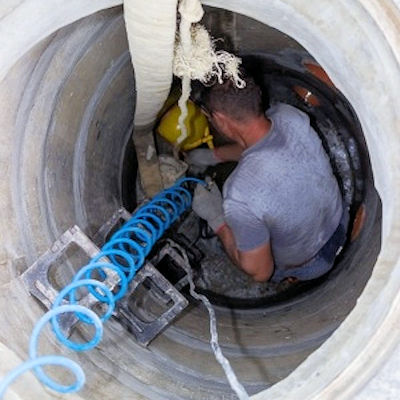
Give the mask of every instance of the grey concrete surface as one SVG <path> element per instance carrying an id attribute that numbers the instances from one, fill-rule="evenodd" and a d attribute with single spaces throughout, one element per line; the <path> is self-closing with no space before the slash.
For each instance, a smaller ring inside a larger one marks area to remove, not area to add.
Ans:
<path id="1" fill-rule="evenodd" d="M 383 201 L 383 248 L 373 274 L 352 312 L 330 339 L 303 362 L 311 350 L 298 354 L 273 372 L 257 362 L 252 365 L 253 370 L 270 380 L 283 378 L 296 365 L 302 363 L 288 378 L 255 398 L 351 399 L 374 376 L 386 379 L 388 375 L 376 375 L 380 367 L 392 354 L 398 340 L 400 269 L 399 261 L 400 157 L 399 123 L 396 102 L 399 91 L 399 4 L 389 0 L 378 2 L 366 0 L 345 2 L 288 0 L 271 2 L 236 0 L 229 1 L 213 0 L 205 3 L 219 7 L 226 7 L 272 26 L 293 37 L 316 58 L 353 105 L 365 132 L 378 191 Z M 22 2 L 11 1 L 1 7 L 0 36 L 2 53 L 0 59 L 0 125 L 1 129 L 0 162 L 4 174 L 0 183 L 0 216 L 2 221 L 0 263 L 4 273 L 1 279 L 1 310 L 10 322 L 1 326 L 0 349 L 2 358 L 1 373 L 18 359 L 25 359 L 28 331 L 42 311 L 26 295 L 14 279 L 38 253 L 47 248 L 53 238 L 79 216 L 92 229 L 111 208 L 118 195 L 118 188 L 112 193 L 97 185 L 96 174 L 86 175 L 98 199 L 109 199 L 99 204 L 103 211 L 94 213 L 78 209 L 87 205 L 85 200 L 75 203 L 72 195 L 81 196 L 79 180 L 71 185 L 71 176 L 65 181 L 59 178 L 73 171 L 74 154 L 76 130 L 66 117 L 69 112 L 74 123 L 78 112 L 83 114 L 94 92 L 85 90 L 85 82 L 96 86 L 104 75 L 89 50 L 85 58 L 94 73 L 98 72 L 98 81 L 78 62 L 76 73 L 80 66 L 83 79 L 73 85 L 81 94 L 73 101 L 68 101 L 66 90 L 62 102 L 58 104 L 52 91 L 65 77 L 66 88 L 74 79 L 73 69 L 60 76 L 63 66 L 75 60 L 61 55 L 67 48 L 54 48 L 56 31 L 67 24 L 120 1 L 55 1 L 49 6 L 42 1 L 27 0 Z M 114 325 L 109 326 L 109 341 L 98 351 L 78 358 L 89 368 L 88 386 L 81 394 L 81 398 L 113 398 L 117 395 L 158 398 L 193 398 L 193 385 L 198 388 L 197 397 L 220 398 L 225 391 L 225 381 L 220 371 L 213 366 L 212 355 L 206 351 L 206 327 L 201 311 L 195 309 L 191 317 L 181 323 L 186 332 L 185 324 L 201 337 L 181 352 L 185 336 L 179 328 L 162 337 L 158 347 L 146 353 Z M 232 317 L 222 317 L 220 325 L 225 347 L 229 349 L 242 378 L 251 370 L 231 344 L 237 340 L 232 331 Z M 27 392 L 54 398 L 53 394 L 47 394 L 27 375 L 13 389 L 11 398 L 26 398 Z M 111 156 L 104 165 L 102 155 L 89 152 L 87 161 L 100 171 L 121 160 Z M 53 163 L 59 158 L 58 169 L 46 168 L 48 159 L 45 146 L 54 150 Z M 196 362 L 210 374 L 202 382 L 193 372 Z M 108 106 L 113 107 L 111 94 L 104 96 L 105 102 L 99 102 L 99 118 Z M 45 62 L 51 48 L 59 54 L 50 70 Z M 32 77 L 47 71 L 49 78 L 26 90 L 34 81 Z M 89 144 L 96 142 L 98 116 L 94 117 Z M 243 330 L 258 340 L 261 326 Z M 327 309 L 318 318 L 325 323 L 328 315 L 335 323 L 335 315 Z M 262 342 L 254 351 L 275 351 L 274 344 L 269 348 Z M 103 55 L 113 51 L 112 46 L 105 52 L 100 39 L 97 49 Z M 53 115 L 60 124 L 42 125 L 43 118 L 50 122 Z M 122 141 L 125 134 L 111 124 L 108 132 L 119 132 Z M 83 23 L 75 34 L 82 34 L 90 27 Z M 43 178 L 52 183 L 43 194 Z M 287 336 L 284 328 L 275 337 L 279 344 L 280 334 Z M 261 390 L 258 379 L 252 388 L 257 391 Z M 277 325 L 286 328 L 286 324 L 277 317 Z M 307 344 L 307 335 L 296 337 Z M 123 93 L 123 82 L 115 87 Z M 45 132 L 54 133 L 45 141 Z M 306 306 L 310 315 L 319 315 Z M 58 207 L 67 212 L 51 212 Z M 325 299 L 323 295 L 318 302 L 323 305 Z M 310 323 L 299 320 L 305 328 Z M 351 285 L 352 279 L 346 279 L 345 284 Z M 301 326 L 290 331 L 300 332 Z M 295 335 L 289 337 L 297 344 Z M 52 99 L 52 107 L 45 99 Z M 201 352 L 205 357 L 195 358 Z"/>
<path id="2" fill-rule="evenodd" d="M 356 395 L 355 400 L 368 400 L 372 399 L 395 400 L 399 398 L 400 390 L 400 345 L 398 345 L 393 351 L 390 357 L 384 363 L 379 370 L 365 385 L 360 393 Z"/>

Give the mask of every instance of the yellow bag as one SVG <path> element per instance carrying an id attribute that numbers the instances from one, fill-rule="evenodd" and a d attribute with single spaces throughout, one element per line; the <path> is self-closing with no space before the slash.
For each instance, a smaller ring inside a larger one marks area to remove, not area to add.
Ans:
<path id="1" fill-rule="evenodd" d="M 208 123 L 206 116 L 202 113 L 201 109 L 195 105 L 192 101 L 188 101 L 188 114 L 185 120 L 188 136 L 179 146 L 181 150 L 186 151 L 193 149 L 206 142 L 210 149 L 214 148 L 212 135 L 210 135 Z M 177 141 L 181 134 L 181 131 L 178 125 L 178 120 L 181 113 L 177 104 L 175 104 L 163 115 L 157 128 L 157 133 L 161 135 L 167 141 L 177 147 Z"/>

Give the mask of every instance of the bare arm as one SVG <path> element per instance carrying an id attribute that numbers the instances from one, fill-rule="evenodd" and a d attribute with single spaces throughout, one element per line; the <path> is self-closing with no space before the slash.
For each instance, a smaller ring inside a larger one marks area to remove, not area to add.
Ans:
<path id="1" fill-rule="evenodd" d="M 209 225 L 222 241 L 227 253 L 233 262 L 256 281 L 263 282 L 267 281 L 272 276 L 274 268 L 274 263 L 269 242 L 262 244 L 255 248 L 249 251 L 239 251 L 237 247 L 235 238 L 231 229 L 225 221 L 222 200 L 222 196 L 217 186 L 213 183 L 209 189 L 198 183 L 195 190 L 192 207 L 198 216 L 206 220 Z M 261 224 L 258 230 L 259 235 L 264 235 L 267 241 L 267 235 L 266 228 Z M 262 223 L 253 218 L 251 221 L 254 225 Z M 241 214 L 248 217 L 249 213 L 244 209 Z M 241 211 L 236 209 L 234 215 Z M 237 223 L 243 223 L 243 220 Z"/>
<path id="2" fill-rule="evenodd" d="M 247 251 L 239 251 L 236 246 L 235 239 L 231 230 L 227 224 L 225 224 L 220 228 L 218 229 L 217 234 L 222 242 L 227 253 L 233 262 L 256 281 L 259 282 L 267 282 L 271 277 L 274 270 L 274 263 L 272 255 L 271 248 L 269 243 L 262 245 L 254 249 Z"/>
<path id="3" fill-rule="evenodd" d="M 233 144 L 229 144 L 215 148 L 214 150 L 214 154 L 217 159 L 221 162 L 234 161 L 238 161 L 244 149 L 239 144 L 235 143 Z"/>

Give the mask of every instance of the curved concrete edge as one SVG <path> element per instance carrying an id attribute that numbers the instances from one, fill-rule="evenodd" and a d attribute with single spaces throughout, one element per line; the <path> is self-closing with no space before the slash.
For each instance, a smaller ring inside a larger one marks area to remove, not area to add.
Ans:
<path id="1" fill-rule="evenodd" d="M 386 1 L 382 1 L 378 2 L 373 0 L 359 0 L 362 5 L 373 19 L 374 21 L 379 27 L 389 45 L 393 50 L 394 55 L 400 64 L 400 52 L 395 50 L 400 48 L 399 24 L 400 16 L 400 0 Z M 385 14 L 385 18 L 381 17 Z"/>
<path id="2" fill-rule="evenodd" d="M 398 244 L 400 239 L 399 211 L 400 207 L 400 168 L 398 154 L 400 150 L 398 133 L 399 125 L 395 104 L 400 89 L 399 74 L 400 38 L 398 5 L 389 0 L 380 2 L 379 6 L 370 1 L 332 2 L 327 0 L 309 3 L 305 3 L 300 0 L 272 1 L 266 6 L 264 1 L 233 0 L 228 4 L 219 0 L 207 0 L 206 4 L 244 14 L 276 28 L 298 40 L 319 62 L 326 70 L 335 84 L 351 102 L 361 122 L 371 156 L 371 161 L 377 188 L 383 202 L 383 243 L 381 253 L 371 278 L 353 311 L 331 338 L 315 352 L 288 377 L 270 389 L 255 395 L 253 399 L 351 399 L 379 369 L 392 352 L 398 341 L 398 329 L 400 317 L 400 268 Z"/>
<path id="3" fill-rule="evenodd" d="M 4 399 L 17 400 L 21 399 L 20 393 L 29 393 L 31 398 L 39 398 L 43 400 L 50 400 L 54 399 L 54 393 L 49 391 L 47 392 L 43 390 L 43 387 L 33 373 L 25 373 L 18 381 L 18 390 L 14 390 L 12 384 L 8 389 Z M 0 363 L 0 376 L 5 376 L 12 368 L 16 368 L 25 361 L 18 357 L 17 355 L 1 342 L 0 343 L 0 359 L 8 361 Z M 74 394 L 69 394 L 68 398 L 72 400 L 82 400 L 81 396 Z"/>
<path id="4" fill-rule="evenodd" d="M 328 341 L 286 379 L 272 388 L 255 396 L 256 399 L 303 398 L 348 398 L 361 389 L 367 380 L 376 373 L 398 341 L 400 271 L 398 243 L 400 239 L 400 219 L 399 136 L 399 124 L 394 102 L 399 92 L 399 61 L 400 55 L 399 0 L 375 2 L 368 0 L 334 2 L 322 0 L 305 3 L 301 0 L 271 1 L 267 6 L 263 0 L 233 0 L 228 4 L 221 0 L 206 0 L 205 4 L 242 13 L 283 31 L 296 39 L 316 57 L 338 87 L 352 103 L 359 117 L 365 132 L 378 189 L 384 204 L 384 241 L 382 251 L 372 277 L 356 307 L 343 324 Z M 1 10 L 0 47 L 0 82 L 9 70 L 28 50 L 60 28 L 94 12 L 120 4 L 119 0 L 72 0 L 68 1 L 54 0 L 51 14 L 41 0 L 26 0 L 15 7 Z"/>
<path id="5" fill-rule="evenodd" d="M 399 398 L 400 388 L 400 344 L 398 344 L 394 352 L 388 361 L 383 365 L 375 376 L 363 387 L 362 391 L 355 396 L 355 400 L 362 400 L 379 399 L 382 397 L 386 400 L 395 400 Z"/>
<path id="6" fill-rule="evenodd" d="M 0 8 L 0 78 L 0 82 L 3 80 L 9 70 L 24 54 L 41 41 L 59 29 L 77 20 L 101 10 L 122 4 L 122 0 L 71 0 L 67 1 L 61 0 L 52 0 L 51 9 L 51 14 L 49 11 L 49 5 L 46 1 L 40 0 L 25 0 L 23 1 L 16 1 L 14 8 L 9 2 L 9 7 Z"/>
<path id="7" fill-rule="evenodd" d="M 137 119 L 137 125 L 146 125 L 153 121 L 162 105 L 168 95 L 172 78 L 172 60 L 175 37 L 177 0 L 145 2 L 137 0 L 128 0 L 125 5 L 125 16 L 131 53 L 136 54 L 133 62 L 137 79 L 138 100 L 136 113 Z M 71 0 L 67 1 L 59 0 L 52 0 L 52 12 L 49 14 L 49 5 L 41 0 L 25 0 L 17 2 L 14 7 L 8 1 L 8 6 L 0 10 L 0 81 L 2 81 L 11 67 L 28 51 L 42 40 L 61 28 L 77 20 L 101 10 L 122 4 L 122 0 Z M 153 25 L 155 29 L 149 29 L 148 25 Z"/>

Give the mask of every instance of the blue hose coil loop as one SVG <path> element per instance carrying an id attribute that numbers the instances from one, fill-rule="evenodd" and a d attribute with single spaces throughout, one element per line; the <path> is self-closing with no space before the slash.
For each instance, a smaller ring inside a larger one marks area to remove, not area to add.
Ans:
<path id="1" fill-rule="evenodd" d="M 81 367 L 74 361 L 66 357 L 54 355 L 46 356 L 38 356 L 37 351 L 39 336 L 45 325 L 50 322 L 53 331 L 58 340 L 64 347 L 79 352 L 86 351 L 94 348 L 101 340 L 103 333 L 103 323 L 110 318 L 114 310 L 116 302 L 126 294 L 129 284 L 143 264 L 157 240 L 161 238 L 165 231 L 191 206 L 192 198 L 190 191 L 181 185 L 190 182 L 205 185 L 205 181 L 195 178 L 182 178 L 171 187 L 162 191 L 150 201 L 139 208 L 135 213 L 110 239 L 101 249 L 100 253 L 91 259 L 89 263 L 78 271 L 70 284 L 60 291 L 50 310 L 39 320 L 33 329 L 29 345 L 29 360 L 23 363 L 5 376 L 0 382 L 0 400 L 4 395 L 7 389 L 20 375 L 29 370 L 33 370 L 36 376 L 44 385 L 60 393 L 70 393 L 79 391 L 85 383 L 85 375 Z M 65 313 L 73 313 L 81 322 L 93 326 L 95 330 L 93 336 L 89 341 L 82 343 L 75 342 L 65 336 L 60 327 L 57 316 Z M 85 289 L 101 302 L 107 305 L 107 311 L 100 317 L 90 309 L 79 304 L 76 295 L 77 289 Z M 42 366 L 56 365 L 61 366 L 72 372 L 76 379 L 75 383 L 68 386 L 60 384 L 47 376 Z M 118 288 L 112 291 L 103 282 L 107 276 L 107 271 L 113 271 L 119 277 Z M 63 304 L 68 297 L 69 304 Z M 111 260 L 107 263 L 104 259 Z"/>

